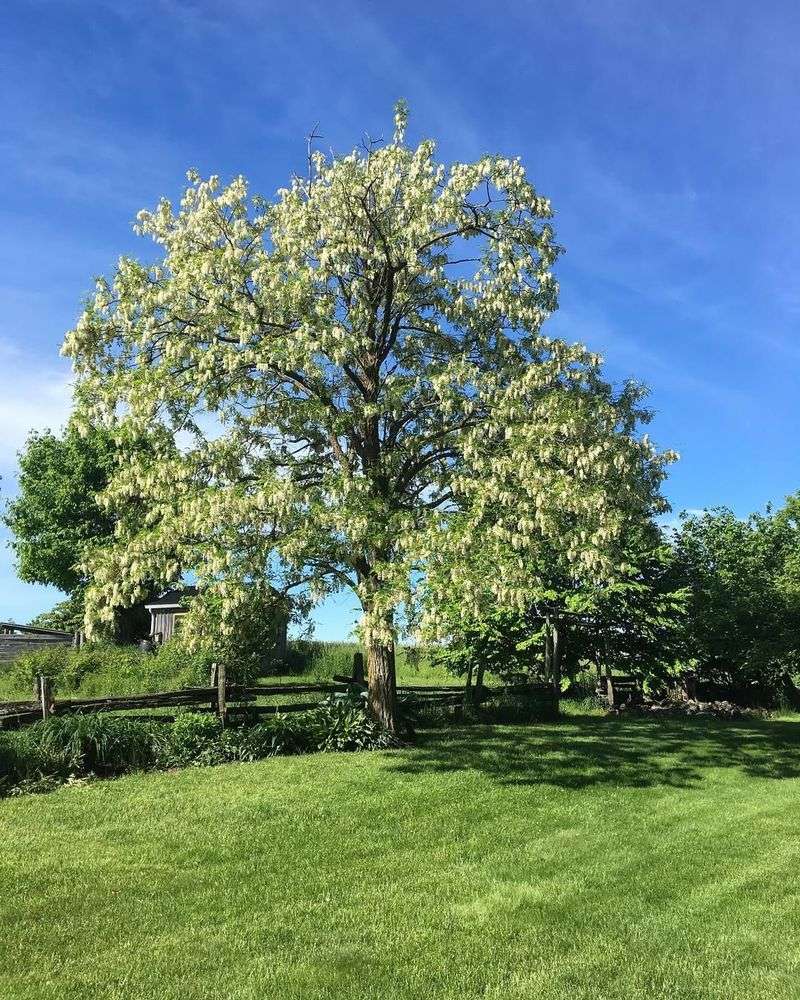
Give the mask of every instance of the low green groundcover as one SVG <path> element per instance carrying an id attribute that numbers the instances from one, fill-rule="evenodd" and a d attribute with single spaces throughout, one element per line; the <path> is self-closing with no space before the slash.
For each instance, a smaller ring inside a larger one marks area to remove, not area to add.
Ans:
<path id="1" fill-rule="evenodd" d="M 57 716 L 16 732 L 0 733 L 0 794 L 47 790 L 66 781 L 90 775 L 105 777 L 138 770 L 256 760 L 278 754 L 369 749 L 391 745 L 392 741 L 356 704 L 345 702 L 325 702 L 312 711 L 290 715 L 277 715 L 262 723 L 223 728 L 216 716 L 194 712 L 181 713 L 173 723 L 127 719 L 123 716 L 97 714 Z"/>

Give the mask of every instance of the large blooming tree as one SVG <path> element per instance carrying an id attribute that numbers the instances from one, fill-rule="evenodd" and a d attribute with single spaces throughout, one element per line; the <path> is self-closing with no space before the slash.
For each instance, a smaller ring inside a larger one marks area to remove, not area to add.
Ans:
<path id="1" fill-rule="evenodd" d="M 225 186 L 193 174 L 178 211 L 166 200 L 139 215 L 137 229 L 164 249 L 155 265 L 122 258 L 112 279 L 98 281 L 95 295 L 64 344 L 78 374 L 79 419 L 113 425 L 122 449 L 146 431 L 154 449 L 121 462 L 105 499 L 119 514 L 116 538 L 90 561 L 89 618 L 101 619 L 138 596 L 141 580 L 196 575 L 204 596 L 193 604 L 186 631 L 226 626 L 252 587 L 267 578 L 277 590 L 308 586 L 315 595 L 349 587 L 360 600 L 372 712 L 390 728 L 396 727 L 394 644 L 401 609 L 406 619 L 424 586 L 427 619 L 435 623 L 438 594 L 458 592 L 467 610 L 487 600 L 523 607 L 541 582 L 541 552 L 555 543 L 575 574 L 599 580 L 613 576 L 626 526 L 655 510 L 665 461 L 635 429 L 642 417 L 639 391 L 627 385 L 617 396 L 601 378 L 597 356 L 539 332 L 558 301 L 550 204 L 531 185 L 519 160 L 493 155 L 447 167 L 436 161 L 434 143 L 406 144 L 406 110 L 399 104 L 392 141 L 337 157 L 311 153 L 308 169 L 270 202 L 252 198 L 242 177 Z M 124 520 L 127 499 L 147 497 L 146 522 Z"/>

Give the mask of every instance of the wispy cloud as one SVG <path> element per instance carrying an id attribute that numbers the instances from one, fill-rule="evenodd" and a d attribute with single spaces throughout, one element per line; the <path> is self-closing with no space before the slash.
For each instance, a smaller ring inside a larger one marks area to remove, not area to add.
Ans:
<path id="1" fill-rule="evenodd" d="M 17 455 L 31 430 L 59 429 L 66 423 L 70 410 L 72 391 L 72 378 L 68 365 L 55 362 L 42 364 L 33 358 L 29 358 L 22 349 L 5 340 L 0 340 L 0 364 L 5 372 L 4 389 L 0 401 L 0 473 L 6 481 L 14 477 L 17 464 Z M 4 481 L 4 493 L 8 494 L 8 487 Z"/>
<path id="2" fill-rule="evenodd" d="M 627 333 L 620 325 L 615 325 L 600 309 L 579 306 L 574 301 L 565 308 L 561 308 L 551 322 L 551 330 L 567 340 L 580 342 L 602 353 L 611 372 L 617 377 L 645 381 L 657 391 L 662 389 L 699 395 L 709 401 L 734 411 L 755 401 L 753 396 L 737 387 L 708 376 L 697 365 L 693 354 L 683 357 L 675 350 L 675 345 L 663 344 Z"/>
<path id="3" fill-rule="evenodd" d="M 67 364 L 55 362 L 43 364 L 7 339 L 0 337 L 0 368 L 4 373 L 3 391 L 0 400 L 0 510 L 15 492 L 18 453 L 31 430 L 60 429 L 67 420 L 71 402 L 71 375 Z M 16 578 L 7 530 L 0 524 L 0 620 L 25 622 L 63 597 L 55 588 L 22 584 Z"/>

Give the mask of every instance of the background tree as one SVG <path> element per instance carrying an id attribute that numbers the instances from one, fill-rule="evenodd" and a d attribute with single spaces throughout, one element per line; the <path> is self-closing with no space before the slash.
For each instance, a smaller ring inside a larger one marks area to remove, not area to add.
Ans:
<path id="1" fill-rule="evenodd" d="M 792 678 L 800 668 L 800 599 L 796 571 L 800 549 L 799 502 L 795 495 L 781 509 L 740 519 L 728 508 L 716 508 L 697 516 L 685 516 L 673 539 L 675 583 L 688 589 L 690 596 L 686 629 L 689 665 L 695 670 L 699 681 L 743 698 L 768 699 L 782 691 L 798 702 Z"/>
<path id="2" fill-rule="evenodd" d="M 49 431 L 31 434 L 19 456 L 19 495 L 8 502 L 3 518 L 12 535 L 11 544 L 19 577 L 27 582 L 54 586 L 70 596 L 36 621 L 43 626 L 75 631 L 82 626 L 84 615 L 84 595 L 88 580 L 86 568 L 82 564 L 90 552 L 111 543 L 117 518 L 98 501 L 117 466 L 118 456 L 114 438 L 108 430 L 93 428 L 81 434 L 71 422 L 60 436 Z M 121 640 L 133 639 L 147 633 L 147 615 L 140 609 L 116 609 L 114 613 L 115 632 Z M 138 448 L 147 447 L 140 441 Z"/>
<path id="3" fill-rule="evenodd" d="M 614 579 L 598 582 L 560 576 L 557 561 L 541 577 L 547 583 L 524 612 L 496 608 L 481 616 L 463 620 L 456 598 L 448 605 L 449 634 L 435 659 L 456 674 L 470 676 L 484 668 L 502 679 L 518 672 L 561 686 L 592 664 L 599 674 L 615 669 L 662 681 L 685 652 L 684 627 L 688 591 L 675 587 L 671 549 L 663 544 L 657 527 L 651 523 L 630 532 L 624 558 Z M 558 642 L 552 641 L 556 629 Z"/>
<path id="4" fill-rule="evenodd" d="M 632 531 L 628 538 L 624 562 L 616 579 L 601 585 L 583 584 L 570 591 L 562 591 L 560 596 L 567 613 L 563 626 L 567 636 L 567 650 L 570 670 L 574 672 L 581 664 L 594 664 L 599 675 L 607 675 L 614 670 L 659 682 L 674 670 L 675 665 L 685 654 L 685 633 L 688 590 L 676 583 L 673 565 L 674 556 L 655 523 L 649 522 Z"/>
<path id="5" fill-rule="evenodd" d="M 98 505 L 97 497 L 107 486 L 115 464 L 115 445 L 110 432 L 94 429 L 82 436 L 71 424 L 61 437 L 49 431 L 31 434 L 19 456 L 19 495 L 8 503 L 3 520 L 12 533 L 11 546 L 15 556 L 17 574 L 26 582 L 50 585 L 70 594 L 83 588 L 88 580 L 79 565 L 91 547 L 108 542 L 112 536 L 114 517 Z"/>
<path id="6" fill-rule="evenodd" d="M 517 674 L 542 675 L 541 664 L 531 639 L 540 635 L 541 622 L 531 615 L 513 610 L 497 610 L 478 616 L 464 618 L 456 596 L 440 613 L 440 618 L 449 622 L 448 632 L 443 643 L 432 649 L 432 663 L 445 668 L 455 675 L 465 677 L 466 700 L 471 700 L 473 690 L 480 696 L 486 672 L 506 680 Z"/>
<path id="7" fill-rule="evenodd" d="M 600 376 L 599 358 L 582 347 L 544 337 L 540 326 L 558 302 L 552 267 L 560 251 L 553 238 L 550 204 L 533 189 L 519 160 L 494 155 L 447 168 L 436 161 L 433 142 L 405 145 L 406 110 L 399 104 L 393 141 L 334 158 L 311 153 L 307 177 L 295 177 L 273 202 L 248 198 L 244 178 L 225 186 L 193 175 L 177 213 L 167 201 L 139 215 L 138 230 L 163 247 L 163 258 L 150 267 L 124 257 L 112 280 L 99 280 L 95 296 L 64 345 L 78 372 L 83 419 L 113 425 L 121 449 L 147 429 L 155 448 L 151 455 L 135 454 L 115 472 L 107 494 L 121 520 L 117 538 L 90 560 L 89 619 L 109 617 L 111 607 L 137 599 L 144 580 L 195 572 L 203 593 L 185 623 L 189 632 L 202 624 L 204 601 L 219 600 L 223 628 L 253 585 L 266 578 L 282 590 L 309 585 L 316 596 L 341 587 L 352 588 L 362 605 L 361 634 L 367 649 L 371 711 L 390 729 L 396 726 L 394 651 L 398 609 L 414 607 L 420 579 L 425 581 L 428 614 L 436 616 L 437 596 L 460 591 L 464 607 L 478 607 L 486 597 L 522 608 L 538 581 L 539 547 L 553 541 L 576 571 L 599 579 L 613 575 L 627 522 L 661 506 L 658 491 L 665 461 L 638 432 L 640 392 L 631 386 L 616 396 Z M 192 442 L 168 462 L 157 452 L 180 429 Z M 142 494 L 148 499 L 145 524 L 126 520 L 127 503 Z"/>

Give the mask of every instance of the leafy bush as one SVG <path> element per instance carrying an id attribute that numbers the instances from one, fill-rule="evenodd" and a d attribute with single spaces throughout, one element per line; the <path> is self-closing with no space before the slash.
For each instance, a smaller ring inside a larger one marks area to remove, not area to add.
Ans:
<path id="1" fill-rule="evenodd" d="M 373 720 L 368 717 L 360 703 L 344 699 L 337 701 L 331 700 L 323 703 L 309 715 L 317 750 L 324 751 L 345 751 L 374 749 L 393 745 L 392 738 Z"/>
<path id="2" fill-rule="evenodd" d="M 160 747 L 158 762 L 160 766 L 212 765 L 239 759 L 239 741 L 237 731 L 224 730 L 216 716 L 195 712 L 186 712 L 179 715 L 168 729 Z"/>
<path id="3" fill-rule="evenodd" d="M 0 732 L 0 796 L 8 792 L 20 778 L 19 760 L 15 743 L 8 733 Z"/>

